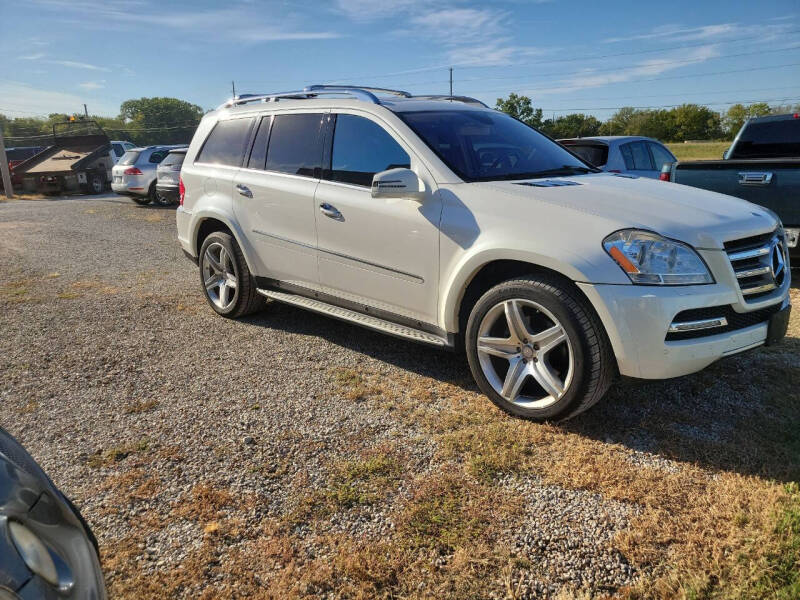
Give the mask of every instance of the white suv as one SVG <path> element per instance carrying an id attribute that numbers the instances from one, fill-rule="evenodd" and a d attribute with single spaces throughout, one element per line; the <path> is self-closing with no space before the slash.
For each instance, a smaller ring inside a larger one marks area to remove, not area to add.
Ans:
<path id="1" fill-rule="evenodd" d="M 301 91 L 235 99 L 204 117 L 190 146 L 181 172 L 181 205 L 177 213 L 178 238 L 186 253 L 198 262 L 203 290 L 212 308 L 223 316 L 238 317 L 261 309 L 264 296 L 408 339 L 447 348 L 464 348 L 477 385 L 496 405 L 515 415 L 538 420 L 567 418 L 588 408 L 603 396 L 616 374 L 660 380 L 698 371 L 719 358 L 781 340 L 788 328 L 790 275 L 784 232 L 775 214 L 742 200 L 689 187 L 627 176 L 601 173 L 539 132 L 470 98 L 422 96 L 374 88 L 311 86 Z"/>

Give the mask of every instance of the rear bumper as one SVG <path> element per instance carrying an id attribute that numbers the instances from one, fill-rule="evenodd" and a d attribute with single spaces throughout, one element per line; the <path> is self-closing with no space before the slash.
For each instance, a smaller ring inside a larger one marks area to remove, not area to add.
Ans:
<path id="1" fill-rule="evenodd" d="M 666 342 L 666 335 L 670 325 L 680 312 L 690 309 L 731 305 L 740 306 L 737 292 L 723 285 L 689 286 L 668 289 L 629 285 L 597 285 L 580 283 L 579 286 L 596 309 L 610 338 L 617 360 L 620 373 L 626 376 L 648 379 L 665 379 L 685 375 L 699 371 L 721 358 L 763 345 L 767 341 L 768 321 L 732 331 L 716 334 L 709 328 L 707 336 Z M 769 305 L 790 306 L 787 289 Z"/>
<path id="2" fill-rule="evenodd" d="M 173 202 L 177 203 L 179 200 L 179 190 L 178 186 L 157 184 L 156 187 L 156 191 L 162 196 L 168 199 Z"/>

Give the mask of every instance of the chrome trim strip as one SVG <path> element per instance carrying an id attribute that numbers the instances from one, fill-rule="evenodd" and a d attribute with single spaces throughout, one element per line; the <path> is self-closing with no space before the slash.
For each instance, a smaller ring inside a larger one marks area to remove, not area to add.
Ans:
<path id="1" fill-rule="evenodd" d="M 746 278 L 754 276 L 767 274 L 771 273 L 771 267 L 765 266 L 761 267 L 739 271 L 735 271 L 737 279 L 741 279 Z"/>
<path id="2" fill-rule="evenodd" d="M 424 278 L 416 275 L 392 268 L 353 257 L 348 255 L 321 248 L 319 250 L 322 254 L 326 254 L 371 267 L 378 270 L 385 271 L 392 276 L 400 276 L 401 278 L 411 280 L 412 282 L 421 284 L 424 283 Z"/>
<path id="3" fill-rule="evenodd" d="M 754 294 L 761 293 L 777 289 L 777 285 L 774 282 L 758 286 L 747 288 L 742 289 L 742 294 L 746 296 Z"/>
<path id="4" fill-rule="evenodd" d="M 771 244 L 757 248 L 728 254 L 730 261 L 736 261 L 764 256 L 770 253 L 772 248 Z"/>
<path id="5" fill-rule="evenodd" d="M 419 276 L 375 263 L 356 258 L 352 256 L 321 248 L 317 248 L 308 244 L 272 234 L 259 230 L 253 229 L 252 231 L 257 234 L 291 244 L 314 250 L 315 249 L 324 254 L 326 254 L 384 271 L 393 276 L 399 276 L 402 278 L 410 280 L 415 283 L 423 284 L 425 280 Z"/>
<path id="6" fill-rule="evenodd" d="M 273 234 L 270 234 L 260 230 L 253 229 L 252 231 L 257 234 L 274 239 L 287 243 L 300 246 L 309 249 L 316 250 L 315 246 Z"/>
<path id="7" fill-rule="evenodd" d="M 718 318 L 714 318 L 684 322 L 674 322 L 669 326 L 668 333 L 674 333 L 685 332 L 701 330 L 728 326 L 727 318 L 723 317 Z"/>

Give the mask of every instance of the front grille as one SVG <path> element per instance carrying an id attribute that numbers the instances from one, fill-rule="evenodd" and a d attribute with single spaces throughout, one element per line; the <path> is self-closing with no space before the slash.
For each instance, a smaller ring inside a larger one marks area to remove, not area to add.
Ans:
<path id="1" fill-rule="evenodd" d="M 693 331 L 677 332 L 668 332 L 665 341 L 674 341 L 699 338 L 742 329 L 768 321 L 771 316 L 780 310 L 781 302 L 768 307 L 754 311 L 743 313 L 736 312 L 731 305 L 693 309 L 683 311 L 674 317 L 673 322 L 689 322 L 723 317 L 728 321 L 726 326 Z"/>
<path id="2" fill-rule="evenodd" d="M 785 241 L 776 231 L 733 241 L 726 242 L 724 246 L 738 281 L 739 286 L 746 301 L 750 302 L 770 294 L 776 289 L 782 286 L 787 275 L 788 256 L 785 246 Z"/>

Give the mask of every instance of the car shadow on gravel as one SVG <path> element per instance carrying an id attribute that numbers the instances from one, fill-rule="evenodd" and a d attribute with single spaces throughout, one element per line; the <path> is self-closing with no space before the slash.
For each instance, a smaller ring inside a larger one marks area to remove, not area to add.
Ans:
<path id="1" fill-rule="evenodd" d="M 564 430 L 606 443 L 621 444 L 634 452 L 639 460 L 661 466 L 673 461 L 783 481 L 800 480 L 800 411 L 796 410 L 800 385 L 800 337 L 789 337 L 779 346 L 759 349 L 723 360 L 696 374 L 667 381 L 650 381 L 622 378 L 615 383 L 601 402 L 586 413 L 560 425 Z M 297 334 L 321 337 L 330 342 L 419 375 L 451 383 L 471 392 L 478 392 L 463 355 L 434 349 L 278 303 L 271 303 L 266 312 L 244 320 L 254 325 Z"/>

